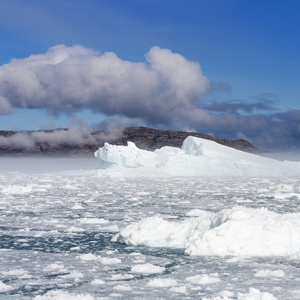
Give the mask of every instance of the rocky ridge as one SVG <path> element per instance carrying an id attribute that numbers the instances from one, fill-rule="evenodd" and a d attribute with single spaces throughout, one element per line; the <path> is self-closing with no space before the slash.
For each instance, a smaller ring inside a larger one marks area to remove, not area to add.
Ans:
<path id="1" fill-rule="evenodd" d="M 188 136 L 193 136 L 211 140 L 230 147 L 247 152 L 259 154 L 265 152 L 262 150 L 257 148 L 247 141 L 242 139 L 235 140 L 218 138 L 206 134 L 202 134 L 194 132 L 190 132 L 166 130 L 155 129 L 144 127 L 127 127 L 122 130 L 117 131 L 115 135 L 109 134 L 104 131 L 97 131 L 89 133 L 93 140 L 87 139 L 85 143 L 84 141 L 73 142 L 61 142 L 58 144 L 52 144 L 49 142 L 37 142 L 32 145 L 27 147 L 17 146 L 14 144 L 9 145 L 1 143 L 1 138 L 5 137 L 9 139 L 13 138 L 17 134 L 22 135 L 24 139 L 29 138 L 36 132 L 6 131 L 0 131 L 0 156 L 70 156 L 93 157 L 93 153 L 106 142 L 117 145 L 126 145 L 128 140 L 135 143 L 138 148 L 153 151 L 164 146 L 181 147 L 183 140 Z M 69 129 L 55 129 L 57 130 L 41 131 L 37 131 L 47 134 L 55 133 L 64 130 L 68 135 Z"/>

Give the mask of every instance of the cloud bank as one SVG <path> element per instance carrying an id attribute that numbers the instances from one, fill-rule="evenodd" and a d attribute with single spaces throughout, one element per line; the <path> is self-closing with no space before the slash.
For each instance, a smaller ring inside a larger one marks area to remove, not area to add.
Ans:
<path id="1" fill-rule="evenodd" d="M 203 74 L 199 63 L 187 59 L 181 55 L 155 46 L 146 54 L 144 62 L 132 62 L 120 59 L 114 52 L 106 52 L 102 54 L 79 45 L 68 47 L 64 45 L 58 45 L 51 48 L 44 54 L 32 55 L 24 59 L 14 59 L 10 63 L 0 66 L 0 115 L 13 113 L 14 110 L 24 108 L 47 109 L 49 113 L 56 114 L 65 113 L 70 114 L 85 109 L 107 115 L 108 119 L 107 123 L 116 122 L 120 124 L 141 125 L 172 129 L 193 130 L 203 133 L 208 133 L 227 138 L 246 138 L 258 146 L 265 148 L 278 148 L 292 145 L 300 148 L 300 128 L 299 124 L 300 110 L 281 112 L 275 109 L 271 100 L 265 95 L 261 95 L 251 102 L 239 100 L 219 101 L 212 98 L 210 102 L 204 101 L 209 92 L 213 95 L 219 91 L 225 92 L 229 98 L 231 87 L 225 83 L 213 83 Z"/>
<path id="2" fill-rule="evenodd" d="M 38 144 L 46 144 L 52 147 L 55 147 L 65 145 L 65 146 L 69 145 L 73 146 L 84 145 L 97 145 L 105 140 L 106 141 L 113 139 L 119 138 L 122 134 L 122 130 L 115 128 L 111 127 L 105 132 L 98 132 L 97 134 L 93 134 L 93 130 L 88 127 L 76 128 L 78 127 L 71 127 L 66 130 L 65 129 L 50 131 L 19 132 L 15 134 L 8 136 L 0 136 L 0 146 L 8 147 L 12 147 L 21 149 L 26 148 L 34 148 Z"/>

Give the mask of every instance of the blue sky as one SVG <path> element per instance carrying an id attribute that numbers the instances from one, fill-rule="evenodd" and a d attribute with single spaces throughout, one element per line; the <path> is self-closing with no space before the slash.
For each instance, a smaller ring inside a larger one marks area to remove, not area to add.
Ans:
<path id="1" fill-rule="evenodd" d="M 85 123 L 96 128 L 113 125 L 139 125 L 168 129 L 193 130 L 225 138 L 245 138 L 262 148 L 273 149 L 277 148 L 288 149 L 300 148 L 300 101 L 299 97 L 300 63 L 299 55 L 300 43 L 300 2 L 295 0 L 288 1 L 198 0 L 183 1 L 175 0 L 31 0 L 0 0 L 0 129 L 35 130 L 47 128 L 64 127 Z M 52 57 L 60 57 L 65 55 L 60 64 L 50 67 Z M 73 82 L 78 82 L 78 93 L 70 91 Z M 113 64 L 115 74 L 110 66 L 106 74 L 103 70 L 107 64 Z M 96 62 L 94 66 L 101 69 L 100 73 L 94 71 L 92 61 Z M 40 83 L 37 93 L 35 80 Z M 124 77 L 116 77 L 116 73 L 122 73 Z M 104 81 L 109 82 L 107 87 L 102 85 Z M 80 77 L 80 73 L 85 75 L 85 81 Z M 96 85 L 89 89 L 90 82 Z M 40 65 L 34 65 L 38 58 Z M 87 91 L 82 96 L 79 91 Z M 72 72 L 68 69 L 72 63 Z M 58 83 L 54 79 L 61 78 Z"/>

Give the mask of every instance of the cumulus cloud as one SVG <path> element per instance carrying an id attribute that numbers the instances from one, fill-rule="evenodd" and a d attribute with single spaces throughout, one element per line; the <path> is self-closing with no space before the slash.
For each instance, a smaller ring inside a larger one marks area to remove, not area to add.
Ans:
<path id="1" fill-rule="evenodd" d="M 120 115 L 128 117 L 135 117 L 152 120 L 157 123 L 164 122 L 166 113 L 168 116 L 172 110 L 182 108 L 187 109 L 193 107 L 197 101 L 201 101 L 202 97 L 209 87 L 209 81 L 202 73 L 199 63 L 190 61 L 179 54 L 173 53 L 169 50 L 153 47 L 146 55 L 146 61 L 141 63 L 131 62 L 120 59 L 117 55 L 111 52 L 99 54 L 93 50 L 78 46 L 68 47 L 64 45 L 59 45 L 52 48 L 45 54 L 33 55 L 25 59 L 13 60 L 9 63 L 0 67 L 0 114 L 8 113 L 11 109 L 22 108 L 44 108 L 53 113 L 80 111 L 83 107 L 109 115 Z"/>
<path id="2" fill-rule="evenodd" d="M 51 48 L 44 54 L 32 55 L 24 59 L 14 59 L 10 63 L 0 66 L 0 115 L 12 113 L 16 109 L 28 108 L 46 109 L 53 114 L 65 113 L 70 114 L 85 109 L 104 114 L 109 118 L 100 125 L 118 127 L 138 125 L 183 130 L 193 130 L 226 138 L 246 138 L 262 148 L 278 148 L 279 140 L 283 149 L 286 144 L 300 147 L 299 111 L 281 112 L 274 106 L 276 95 L 264 94 L 254 97 L 252 101 L 230 100 L 231 86 L 226 83 L 212 83 L 203 74 L 199 63 L 187 59 L 179 54 L 156 46 L 150 49 L 143 62 L 132 62 L 120 59 L 114 52 L 99 53 L 94 50 L 78 45 L 72 46 L 58 45 Z M 18 145 L 23 145 L 46 141 L 77 143 L 81 141 L 93 143 L 95 138 L 91 133 L 87 134 L 79 130 L 72 129 L 74 139 L 65 136 L 65 132 L 45 136 L 38 132 L 29 138 L 18 134 L 9 142 Z M 211 101 L 203 101 L 209 92 Z M 227 100 L 220 100 L 220 95 L 225 95 Z"/>

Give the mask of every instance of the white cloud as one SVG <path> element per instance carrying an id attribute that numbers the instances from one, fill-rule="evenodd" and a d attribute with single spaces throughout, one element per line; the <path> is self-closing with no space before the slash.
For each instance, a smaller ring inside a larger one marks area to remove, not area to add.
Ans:
<path id="1" fill-rule="evenodd" d="M 155 123 L 163 122 L 173 110 L 190 109 L 196 102 L 201 100 L 209 85 L 209 80 L 202 73 L 199 63 L 190 61 L 179 54 L 172 53 L 171 50 L 154 47 L 146 54 L 147 62 L 138 63 L 122 60 L 115 54 L 111 52 L 99 54 L 93 50 L 78 46 L 68 47 L 64 45 L 59 45 L 52 48 L 45 54 L 32 55 L 24 59 L 13 60 L 9 63 L 0 67 L 0 94 L 2 98 L 1 103 L 8 104 L 13 108 L 45 108 L 54 113 L 63 112 L 73 112 L 86 108 L 109 115 L 121 115 L 127 117 L 150 119 Z M 0 104 L 0 113 L 7 113 L 7 109 Z"/>
<path id="2" fill-rule="evenodd" d="M 63 45 L 58 45 L 51 48 L 44 54 L 32 55 L 24 59 L 14 59 L 8 64 L 0 66 L 0 114 L 8 114 L 19 108 L 25 108 L 46 109 L 53 114 L 64 113 L 71 113 L 85 109 L 105 114 L 109 119 L 103 123 L 111 125 L 113 121 L 119 126 L 139 125 L 165 127 L 169 129 L 194 130 L 204 133 L 209 132 L 221 137 L 232 138 L 246 136 L 254 142 L 257 146 L 271 148 L 286 144 L 299 146 L 299 111 L 292 111 L 284 113 L 270 113 L 275 110 L 270 100 L 264 95 L 254 103 L 246 103 L 242 100 L 222 102 L 213 101 L 209 104 L 204 105 L 200 104 L 207 92 L 221 90 L 230 92 L 230 86 L 226 84 L 213 84 L 202 74 L 201 65 L 197 62 L 191 61 L 182 56 L 167 49 L 162 49 L 156 46 L 150 49 L 144 62 L 132 62 L 120 59 L 114 52 L 107 52 L 100 54 L 94 50 L 78 45 L 70 47 Z M 22 144 L 22 137 L 15 138 L 11 143 Z M 262 110 L 269 111 L 269 114 L 254 114 L 254 111 Z M 38 135 L 32 143 L 37 143 Z M 77 135 L 77 141 L 82 139 Z M 240 111 L 248 113 L 242 115 Z"/>

